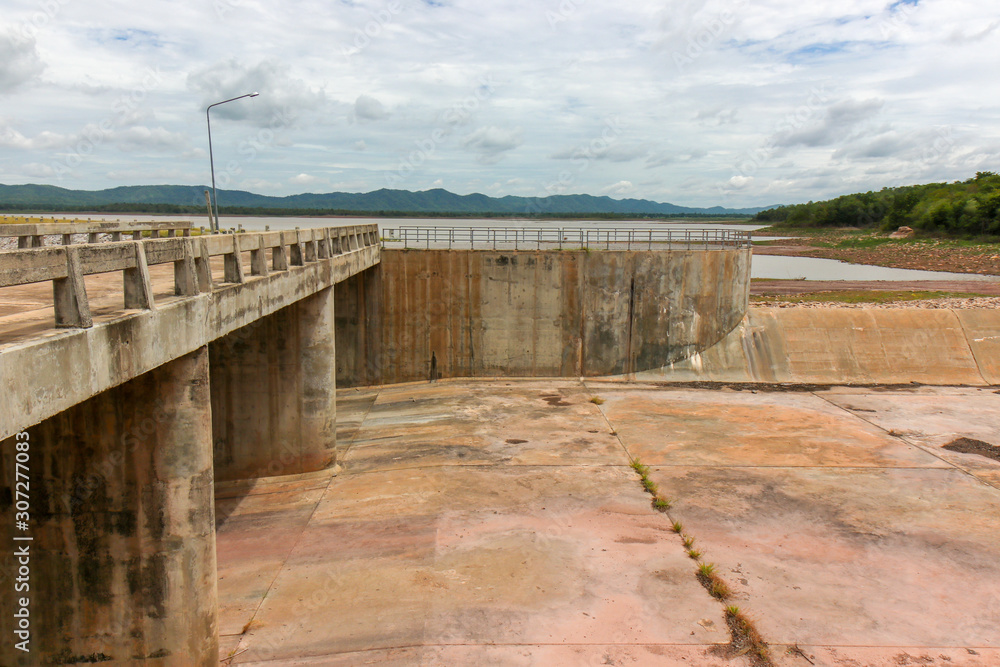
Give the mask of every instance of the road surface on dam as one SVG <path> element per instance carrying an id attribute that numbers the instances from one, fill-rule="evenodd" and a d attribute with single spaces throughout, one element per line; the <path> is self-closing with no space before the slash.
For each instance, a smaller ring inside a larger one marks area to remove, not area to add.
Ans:
<path id="1" fill-rule="evenodd" d="M 1000 461 L 942 448 L 958 438 L 1000 444 L 1000 397 L 992 387 L 788 388 L 717 385 L 713 390 L 655 384 L 560 380 L 465 380 L 341 390 L 338 397 L 340 468 L 336 471 L 218 485 L 217 496 L 221 659 L 232 665 L 751 665 L 750 657 L 733 654 L 725 607 L 735 604 L 755 622 L 777 665 L 960 665 L 988 667 L 1000 662 Z M 674 521 L 733 591 L 729 601 L 717 601 L 698 583 L 697 567 L 672 527 Z M 673 505 L 665 514 L 655 509 L 630 465 L 636 458 L 650 468 L 649 476 Z"/>

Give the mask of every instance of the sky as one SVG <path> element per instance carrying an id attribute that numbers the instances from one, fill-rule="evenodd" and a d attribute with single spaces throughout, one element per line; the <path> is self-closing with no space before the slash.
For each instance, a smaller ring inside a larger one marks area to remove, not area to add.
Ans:
<path id="1" fill-rule="evenodd" d="M 965 180 L 979 171 L 1000 171 L 1000 4 L 955 0 L 844 0 L 831 4 L 778 0 L 325 0 L 145 0 L 142 4 L 97 0 L 4 0 L 0 37 L 0 184 L 41 183 L 86 190 L 145 184 L 209 184 L 210 176 L 206 106 L 254 91 L 260 95 L 226 103 L 210 111 L 217 186 L 279 196 L 307 192 L 446 189 L 461 194 L 540 196 L 577 193 L 642 198 L 688 206 L 748 207 L 801 202 L 905 184 Z"/>

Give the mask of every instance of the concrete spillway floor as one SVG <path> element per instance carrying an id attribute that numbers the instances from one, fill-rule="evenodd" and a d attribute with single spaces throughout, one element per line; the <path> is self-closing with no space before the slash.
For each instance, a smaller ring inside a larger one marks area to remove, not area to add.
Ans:
<path id="1" fill-rule="evenodd" d="M 342 391 L 340 406 L 342 471 L 220 487 L 217 496 L 221 653 L 239 665 L 747 665 L 748 658 L 729 656 L 724 606 L 703 590 L 670 520 L 678 520 L 734 591 L 732 602 L 752 616 L 779 666 L 1000 665 L 1000 461 L 940 449 L 959 435 L 1000 445 L 1000 397 L 992 389 L 934 388 L 758 392 L 557 381 L 467 381 Z M 667 516 L 653 509 L 628 461 L 639 456 L 674 505 Z"/>

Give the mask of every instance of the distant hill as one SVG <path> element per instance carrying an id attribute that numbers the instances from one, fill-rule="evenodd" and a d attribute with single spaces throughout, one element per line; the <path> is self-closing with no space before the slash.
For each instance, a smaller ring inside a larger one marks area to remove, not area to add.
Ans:
<path id="1" fill-rule="evenodd" d="M 442 189 L 413 192 L 402 190 L 383 189 L 367 193 L 313 193 L 275 197 L 234 190 L 219 190 L 218 197 L 220 208 L 231 213 L 265 210 L 273 212 L 328 212 L 387 213 L 542 216 L 555 215 L 629 215 L 674 216 L 678 215 L 747 216 L 757 213 L 765 208 L 728 209 L 723 207 L 693 208 L 637 199 L 616 200 L 606 196 L 576 195 L 557 195 L 541 198 L 507 196 L 496 198 L 480 194 L 458 195 Z M 49 185 L 0 185 L 0 210 L 103 210 L 176 212 L 199 211 L 205 207 L 204 186 L 128 186 L 96 191 L 71 190 Z"/>
<path id="2" fill-rule="evenodd" d="M 874 228 L 886 231 L 905 226 L 931 234 L 958 236 L 1000 236 L 1000 174 L 984 171 L 965 181 L 904 186 L 841 196 L 831 200 L 779 207 L 762 211 L 755 216 L 755 221 L 780 227 L 845 227 Z"/>

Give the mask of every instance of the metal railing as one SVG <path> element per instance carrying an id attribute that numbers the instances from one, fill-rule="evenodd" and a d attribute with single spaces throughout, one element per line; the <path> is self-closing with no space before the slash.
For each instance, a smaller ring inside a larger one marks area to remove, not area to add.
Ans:
<path id="1" fill-rule="evenodd" d="M 724 229 L 692 229 L 670 230 L 646 229 L 531 228 L 513 227 L 436 227 L 402 226 L 382 230 L 382 243 L 385 248 L 396 247 L 416 249 L 443 249 L 462 248 L 492 250 L 660 250 L 750 248 L 752 243 L 751 231 Z"/>
<path id="2" fill-rule="evenodd" d="M 0 288 L 52 281 L 56 327 L 93 327 L 84 276 L 119 271 L 123 272 L 125 309 L 155 309 L 149 266 L 172 263 L 174 267 L 174 295 L 190 296 L 213 291 L 214 284 L 210 263 L 213 257 L 223 257 L 223 282 L 240 284 L 246 282 L 247 275 L 242 257 L 243 252 L 250 255 L 250 276 L 265 277 L 272 272 L 279 272 L 370 247 L 378 247 L 377 224 L 300 230 L 179 237 L 35 247 L 0 252 Z"/>

